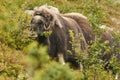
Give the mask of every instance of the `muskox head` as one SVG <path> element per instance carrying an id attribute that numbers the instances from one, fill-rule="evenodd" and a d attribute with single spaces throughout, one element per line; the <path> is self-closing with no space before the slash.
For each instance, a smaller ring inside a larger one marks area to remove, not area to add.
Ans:
<path id="1" fill-rule="evenodd" d="M 30 12 L 30 11 L 26 13 L 30 13 L 31 14 L 32 12 L 32 17 L 29 30 L 31 32 L 30 37 L 37 37 L 42 34 L 42 33 L 46 31 L 50 31 L 52 28 L 52 26 L 53 28 L 55 24 L 59 26 L 60 28 L 61 25 L 58 19 L 57 20 L 57 16 L 59 12 L 57 8 L 51 6 L 43 5 L 44 6 L 36 7 L 35 6 L 34 10 Z"/>

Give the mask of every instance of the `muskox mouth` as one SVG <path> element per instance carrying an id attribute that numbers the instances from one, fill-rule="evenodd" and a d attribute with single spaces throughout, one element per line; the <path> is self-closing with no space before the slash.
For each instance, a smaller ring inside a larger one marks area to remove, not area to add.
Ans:
<path id="1" fill-rule="evenodd" d="M 28 37 L 32 39 L 35 39 L 39 36 L 35 33 L 29 33 Z"/>
<path id="2" fill-rule="evenodd" d="M 38 34 L 34 32 L 30 32 L 28 36 L 30 37 L 28 38 L 35 39 L 39 36 L 49 37 L 51 35 L 52 31 L 45 31 L 43 32 L 38 35 Z"/>

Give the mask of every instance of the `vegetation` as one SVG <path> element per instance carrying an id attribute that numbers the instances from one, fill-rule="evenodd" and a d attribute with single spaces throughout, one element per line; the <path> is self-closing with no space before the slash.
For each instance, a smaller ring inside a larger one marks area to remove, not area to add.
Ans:
<path id="1" fill-rule="evenodd" d="M 97 36 L 99 36 L 104 30 L 99 29 L 99 26 L 104 25 L 114 28 L 113 32 L 111 32 L 117 41 L 113 44 L 117 44 L 120 43 L 120 31 L 119 33 L 120 25 L 120 1 L 118 0 L 104 0 L 99 2 L 98 0 L 0 0 L 0 80 L 114 80 L 115 74 L 116 72 L 120 74 L 120 66 L 118 63 L 117 59 L 113 56 L 113 57 L 110 61 L 109 67 L 110 66 L 112 66 L 113 70 L 105 70 L 103 66 L 108 63 L 104 63 L 99 57 L 102 53 L 101 51 L 104 47 L 106 53 L 112 50 L 114 48 L 106 46 L 107 42 L 106 42 L 102 44 L 100 43 L 99 39 L 95 41 L 93 45 L 90 48 L 90 53 L 87 57 L 83 54 L 77 57 L 81 59 L 81 63 L 83 64 L 83 71 L 76 70 L 70 67 L 68 63 L 64 66 L 59 63 L 55 61 L 50 59 L 50 58 L 47 54 L 47 47 L 37 43 L 37 42 L 33 40 L 28 37 L 28 28 L 27 26 L 29 25 L 31 16 L 25 14 L 25 10 L 29 9 L 33 9 L 35 6 L 39 6 L 45 4 L 51 5 L 57 7 L 60 11 L 61 13 L 74 12 L 79 12 L 83 14 L 88 17 L 88 19 L 93 29 Z M 114 49 L 119 53 L 120 53 L 120 49 Z"/>

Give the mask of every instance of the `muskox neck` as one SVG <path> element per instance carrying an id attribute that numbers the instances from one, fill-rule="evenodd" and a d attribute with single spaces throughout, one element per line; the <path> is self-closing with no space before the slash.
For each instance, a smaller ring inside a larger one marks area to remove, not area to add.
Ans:
<path id="1" fill-rule="evenodd" d="M 44 36 L 39 36 L 37 39 L 38 42 L 43 45 L 48 45 L 48 38 Z"/>

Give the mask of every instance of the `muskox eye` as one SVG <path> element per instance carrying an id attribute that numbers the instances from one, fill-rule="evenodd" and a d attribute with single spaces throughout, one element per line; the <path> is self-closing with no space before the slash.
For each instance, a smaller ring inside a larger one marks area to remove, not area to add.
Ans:
<path id="1" fill-rule="evenodd" d="M 42 24 L 43 23 L 40 19 L 38 23 L 38 24 Z"/>
<path id="2" fill-rule="evenodd" d="M 36 15 L 40 15 L 41 13 L 37 11 L 33 14 Z"/>
<path id="3" fill-rule="evenodd" d="M 35 15 L 43 16 L 43 17 L 45 16 L 41 13 L 36 13 Z"/>
<path id="4" fill-rule="evenodd" d="M 53 20 L 53 18 L 54 17 L 50 16 L 50 20 Z"/>
<path id="5" fill-rule="evenodd" d="M 38 13 L 34 15 L 39 15 L 42 16 L 40 15 L 42 14 Z"/>

